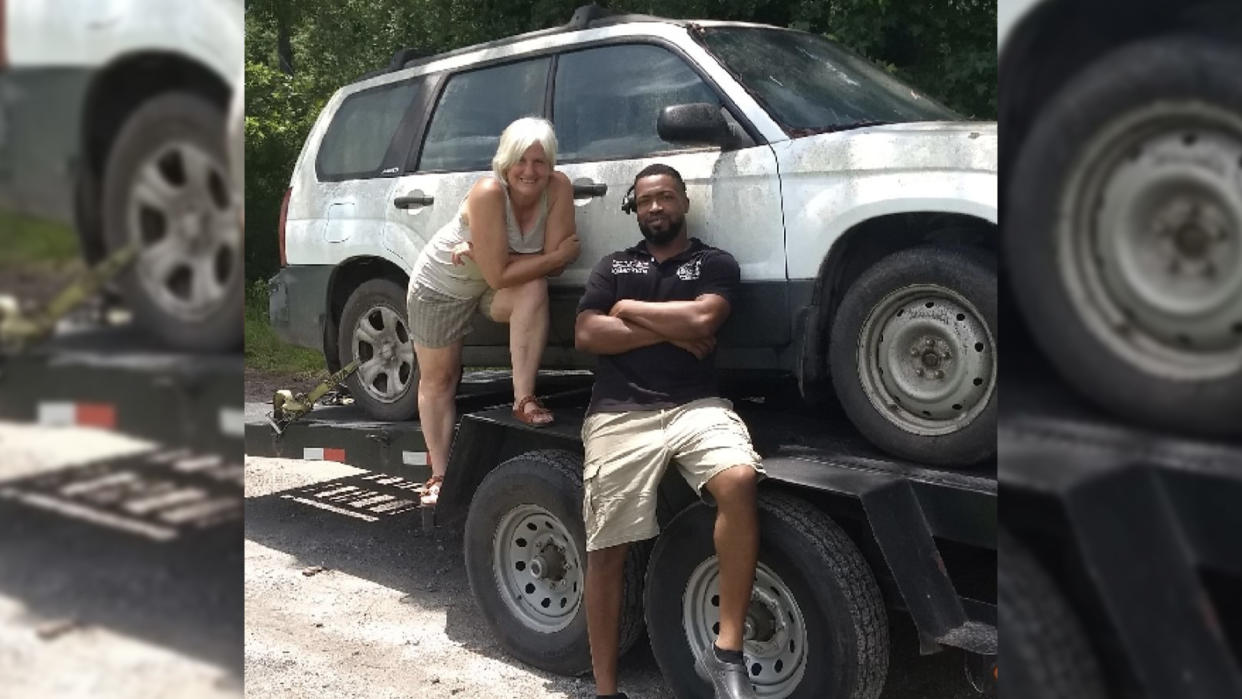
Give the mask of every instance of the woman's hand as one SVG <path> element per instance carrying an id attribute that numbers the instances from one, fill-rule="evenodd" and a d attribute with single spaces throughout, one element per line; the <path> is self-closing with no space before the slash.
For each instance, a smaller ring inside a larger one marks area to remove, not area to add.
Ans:
<path id="1" fill-rule="evenodd" d="M 473 251 L 473 244 L 469 241 L 463 241 L 455 246 L 451 253 L 451 258 L 452 264 L 460 266 L 465 264 L 465 259 L 469 259 L 474 262 Z"/>

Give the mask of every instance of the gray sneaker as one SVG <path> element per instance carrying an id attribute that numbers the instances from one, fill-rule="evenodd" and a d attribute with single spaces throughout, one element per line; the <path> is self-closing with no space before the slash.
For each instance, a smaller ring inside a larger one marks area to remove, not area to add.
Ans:
<path id="1" fill-rule="evenodd" d="M 757 699 L 744 662 L 740 664 L 723 662 L 717 658 L 713 649 L 710 645 L 696 660 L 696 670 L 699 676 L 712 685 L 715 699 Z"/>

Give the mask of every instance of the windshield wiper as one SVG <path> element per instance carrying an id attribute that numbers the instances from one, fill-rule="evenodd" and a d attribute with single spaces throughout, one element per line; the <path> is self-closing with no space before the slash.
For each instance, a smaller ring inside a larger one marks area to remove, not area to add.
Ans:
<path id="1" fill-rule="evenodd" d="M 808 127 L 792 129 L 790 133 L 794 137 L 801 137 L 819 134 L 839 132 L 849 130 L 892 123 L 891 121 L 877 120 L 861 120 L 859 121 L 820 127 Z"/>

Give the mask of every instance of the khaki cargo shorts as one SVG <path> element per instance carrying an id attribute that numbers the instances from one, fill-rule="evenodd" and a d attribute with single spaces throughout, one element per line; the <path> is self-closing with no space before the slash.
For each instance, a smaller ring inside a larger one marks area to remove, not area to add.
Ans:
<path id="1" fill-rule="evenodd" d="M 480 297 L 459 299 L 423 286 L 411 284 L 407 290 L 407 326 L 413 341 L 422 346 L 432 348 L 446 347 L 463 338 L 472 331 L 472 319 L 476 310 L 490 317 L 490 307 L 497 291 L 488 287 Z"/>
<path id="2" fill-rule="evenodd" d="M 659 532 L 656 511 L 657 488 L 670 461 L 674 461 L 682 476 L 695 491 L 711 502 L 704 485 L 718 473 L 734 466 L 751 466 L 761 478 L 765 475 L 759 455 L 754 451 L 747 427 L 732 409 L 732 404 L 723 398 L 709 398 L 666 409 L 617 413 L 594 413 L 587 417 L 581 430 L 585 448 L 583 509 L 588 551 L 655 537 Z"/>

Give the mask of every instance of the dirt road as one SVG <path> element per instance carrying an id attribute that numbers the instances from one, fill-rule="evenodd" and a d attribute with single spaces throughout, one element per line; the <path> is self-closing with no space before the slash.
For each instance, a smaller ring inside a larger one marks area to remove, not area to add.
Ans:
<path id="1" fill-rule="evenodd" d="M 149 443 L 93 429 L 47 428 L 0 422 L 0 642 L 0 695 L 19 697 L 163 698 L 218 699 L 242 696 L 241 651 L 242 646 L 240 516 L 224 517 L 209 526 L 171 526 L 157 516 L 174 510 L 156 508 L 156 497 L 178 497 L 183 505 L 193 499 L 192 488 L 176 468 L 176 461 L 153 463 L 150 455 L 168 453 Z M 240 515 L 240 486 L 231 495 L 223 484 L 210 497 L 235 497 Z"/>

